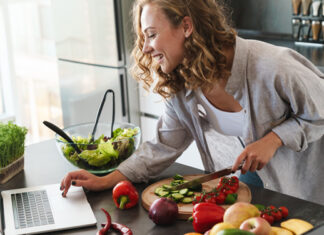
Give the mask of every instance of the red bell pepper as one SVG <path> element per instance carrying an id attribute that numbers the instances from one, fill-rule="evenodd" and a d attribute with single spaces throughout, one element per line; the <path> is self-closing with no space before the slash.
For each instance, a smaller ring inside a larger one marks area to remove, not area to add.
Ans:
<path id="1" fill-rule="evenodd" d="M 121 209 L 127 209 L 132 207 L 136 205 L 138 201 L 139 197 L 138 192 L 137 192 L 135 187 L 128 181 L 120 181 L 113 189 L 113 199 L 117 207 Z"/>
<path id="2" fill-rule="evenodd" d="M 199 233 L 203 233 L 212 228 L 215 224 L 223 221 L 223 217 L 225 210 L 224 208 L 216 204 L 206 202 L 196 203 L 193 209 L 193 216 L 192 214 L 193 222 L 193 227 L 195 231 Z"/>

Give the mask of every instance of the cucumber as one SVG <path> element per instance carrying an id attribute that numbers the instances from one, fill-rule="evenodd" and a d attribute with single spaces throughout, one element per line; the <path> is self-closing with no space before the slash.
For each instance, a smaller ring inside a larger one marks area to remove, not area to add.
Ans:
<path id="1" fill-rule="evenodd" d="M 183 180 L 184 179 L 182 175 L 178 174 L 177 174 L 173 176 L 173 179 L 178 180 Z"/>
<path id="2" fill-rule="evenodd" d="M 194 192 L 192 191 L 188 191 L 186 195 L 187 196 L 193 196 L 194 194 Z"/>
<path id="3" fill-rule="evenodd" d="M 162 186 L 164 189 L 168 189 L 168 190 L 172 188 L 172 186 L 170 185 L 165 184 Z"/>
<path id="4" fill-rule="evenodd" d="M 189 189 L 188 188 L 184 188 L 184 189 L 179 190 L 179 193 L 183 195 L 186 195 L 188 193 Z"/>
<path id="5" fill-rule="evenodd" d="M 185 197 L 181 199 L 181 202 L 187 204 L 192 203 L 193 199 L 190 197 Z"/>
<path id="6" fill-rule="evenodd" d="M 160 190 L 158 193 L 158 196 L 162 197 L 166 197 L 171 194 L 169 192 L 164 190 Z"/>
<path id="7" fill-rule="evenodd" d="M 159 195 L 159 191 L 163 190 L 163 188 L 161 187 L 157 187 L 154 192 L 156 195 Z"/>
<path id="8" fill-rule="evenodd" d="M 184 197 L 182 194 L 178 193 L 175 193 L 171 194 L 173 199 L 177 202 L 182 200 Z"/>

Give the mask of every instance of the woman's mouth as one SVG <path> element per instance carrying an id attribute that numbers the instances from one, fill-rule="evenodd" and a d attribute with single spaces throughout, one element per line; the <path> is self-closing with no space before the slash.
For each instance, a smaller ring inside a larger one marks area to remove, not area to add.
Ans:
<path id="1" fill-rule="evenodd" d="M 160 65 L 162 63 L 163 59 L 164 58 L 162 54 L 157 54 L 159 55 L 154 55 L 153 57 Z"/>

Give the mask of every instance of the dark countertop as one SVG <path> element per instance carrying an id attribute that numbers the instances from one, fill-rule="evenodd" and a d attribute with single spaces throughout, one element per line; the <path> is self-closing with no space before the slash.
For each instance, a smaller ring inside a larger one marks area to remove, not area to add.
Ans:
<path id="1" fill-rule="evenodd" d="M 140 202 L 136 207 L 124 211 L 117 209 L 112 200 L 112 194 L 111 190 L 99 192 L 86 192 L 87 196 L 98 222 L 96 226 L 78 229 L 66 230 L 50 234 L 65 234 L 94 235 L 99 228 L 101 223 L 105 221 L 105 217 L 100 208 L 104 208 L 108 210 L 112 217 L 113 221 L 124 224 L 131 228 L 135 235 L 155 235 L 164 234 L 181 235 L 185 233 L 194 231 L 191 223 L 186 221 L 177 221 L 171 226 L 156 226 L 148 217 L 148 212 L 142 207 Z M 25 156 L 25 166 L 24 170 L 4 185 L 0 185 L 0 191 L 9 189 L 55 183 L 59 183 L 66 173 L 77 168 L 69 164 L 60 156 L 56 148 L 54 140 L 34 144 L 26 147 Z M 286 206 L 289 210 L 289 218 L 301 218 L 315 225 L 318 225 L 324 222 L 324 206 L 302 200 L 265 189 L 261 189 L 250 186 L 252 194 L 252 203 L 278 206 Z M 184 175 L 189 174 L 200 174 L 205 172 L 200 170 L 180 164 L 174 163 L 154 180 L 147 184 L 135 184 L 135 185 L 140 194 L 147 186 L 156 181 L 170 177 L 177 173 Z M 117 233 L 108 233 L 112 235 Z"/>
<path id="2" fill-rule="evenodd" d="M 298 52 L 314 63 L 323 73 L 324 71 L 324 49 L 323 45 L 317 44 L 308 43 L 306 44 L 295 43 L 290 35 L 267 34 L 258 32 L 259 31 L 243 30 L 238 30 L 238 35 L 243 38 L 260 40 L 274 45 L 291 48 L 292 49 Z"/>

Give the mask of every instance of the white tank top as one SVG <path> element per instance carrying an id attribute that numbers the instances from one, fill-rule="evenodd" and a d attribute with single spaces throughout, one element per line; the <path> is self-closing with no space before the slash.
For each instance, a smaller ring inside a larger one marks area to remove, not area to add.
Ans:
<path id="1" fill-rule="evenodd" d="M 244 111 L 242 110 L 238 112 L 228 112 L 218 109 L 208 101 L 208 100 L 203 93 L 200 88 L 198 88 L 195 93 L 198 100 L 205 110 L 207 114 L 207 118 L 208 120 L 215 129 L 218 132 L 225 135 L 234 136 L 242 136 L 242 131 Z"/>

